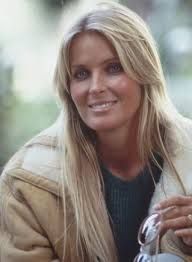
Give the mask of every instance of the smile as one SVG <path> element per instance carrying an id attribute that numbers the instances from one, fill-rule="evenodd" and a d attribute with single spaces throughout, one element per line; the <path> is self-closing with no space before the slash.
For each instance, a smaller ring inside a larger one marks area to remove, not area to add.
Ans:
<path id="1" fill-rule="evenodd" d="M 104 111 L 105 111 L 111 108 L 117 101 L 110 101 L 108 102 L 104 102 L 96 103 L 88 106 L 92 109 L 92 110 L 97 112 Z"/>

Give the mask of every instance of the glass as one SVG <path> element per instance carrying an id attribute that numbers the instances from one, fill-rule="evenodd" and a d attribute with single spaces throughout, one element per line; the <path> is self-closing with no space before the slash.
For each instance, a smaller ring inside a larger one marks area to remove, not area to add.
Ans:
<path id="1" fill-rule="evenodd" d="M 135 257 L 134 262 L 154 262 L 156 261 L 155 256 L 152 257 L 153 254 L 157 255 L 159 250 L 159 239 L 161 222 L 162 220 L 162 216 L 158 213 L 153 213 L 153 214 L 147 217 L 142 223 L 139 229 L 138 236 L 138 241 L 140 245 L 140 253 Z"/>
<path id="2" fill-rule="evenodd" d="M 134 262 L 168 262 L 166 261 L 173 262 L 184 262 L 185 260 L 179 256 L 169 253 L 160 253 L 159 255 L 159 246 L 160 234 L 162 219 L 162 217 L 160 213 L 153 213 L 153 214 L 147 217 L 142 223 L 139 230 L 138 235 L 138 241 L 140 245 L 140 253 L 135 257 Z"/>

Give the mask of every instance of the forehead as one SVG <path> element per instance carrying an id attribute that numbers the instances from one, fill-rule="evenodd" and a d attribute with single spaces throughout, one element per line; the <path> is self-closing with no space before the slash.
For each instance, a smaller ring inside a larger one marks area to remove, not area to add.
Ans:
<path id="1" fill-rule="evenodd" d="M 70 64 L 72 65 L 74 64 L 95 62 L 95 63 L 115 57 L 117 57 L 117 54 L 114 48 L 110 42 L 102 34 L 95 32 L 84 32 L 79 34 L 72 40 L 70 48 Z"/>

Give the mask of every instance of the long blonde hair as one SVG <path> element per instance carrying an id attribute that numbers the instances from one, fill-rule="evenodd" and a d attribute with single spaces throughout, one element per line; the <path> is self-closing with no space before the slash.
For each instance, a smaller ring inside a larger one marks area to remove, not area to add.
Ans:
<path id="1" fill-rule="evenodd" d="M 61 100 L 63 113 L 63 126 L 59 136 L 61 152 L 62 178 L 62 188 L 64 212 L 65 217 L 64 222 L 65 237 L 64 238 L 64 258 L 66 253 L 66 248 L 68 245 L 68 226 L 70 222 L 67 219 L 67 208 L 66 197 L 69 196 L 74 213 L 74 218 L 76 229 L 76 249 L 79 257 L 79 261 L 97 261 L 98 257 L 100 262 L 116 262 L 117 258 L 115 246 L 104 199 L 102 177 L 100 170 L 95 147 L 95 134 L 82 121 L 71 98 L 69 89 L 70 83 L 70 65 L 69 56 L 71 43 L 75 36 L 83 32 L 94 31 L 103 35 L 112 45 L 115 49 L 122 65 L 129 77 L 140 83 L 142 90 L 142 103 L 140 111 L 140 118 L 138 132 L 138 139 L 137 144 L 141 160 L 145 162 L 154 158 L 153 152 L 159 153 L 172 169 L 180 181 L 179 176 L 171 160 L 171 156 L 174 152 L 172 137 L 173 133 L 176 129 L 175 124 L 180 117 L 171 103 L 167 94 L 164 77 L 156 46 L 149 29 L 141 18 L 131 10 L 119 4 L 112 3 L 98 4 L 98 6 L 77 20 L 64 37 L 60 49 L 55 72 L 55 86 Z"/>

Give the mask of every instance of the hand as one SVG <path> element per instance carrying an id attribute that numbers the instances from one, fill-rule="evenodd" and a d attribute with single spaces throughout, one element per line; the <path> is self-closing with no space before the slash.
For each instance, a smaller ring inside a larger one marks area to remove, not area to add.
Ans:
<path id="1" fill-rule="evenodd" d="M 172 229 L 178 237 L 181 237 L 183 241 L 186 245 L 192 246 L 192 197 L 190 196 L 182 196 L 178 195 L 178 196 L 171 197 L 163 201 L 162 201 L 154 206 L 154 210 L 157 211 L 161 213 L 163 218 L 162 228 L 162 232 L 165 233 L 167 230 Z"/>

